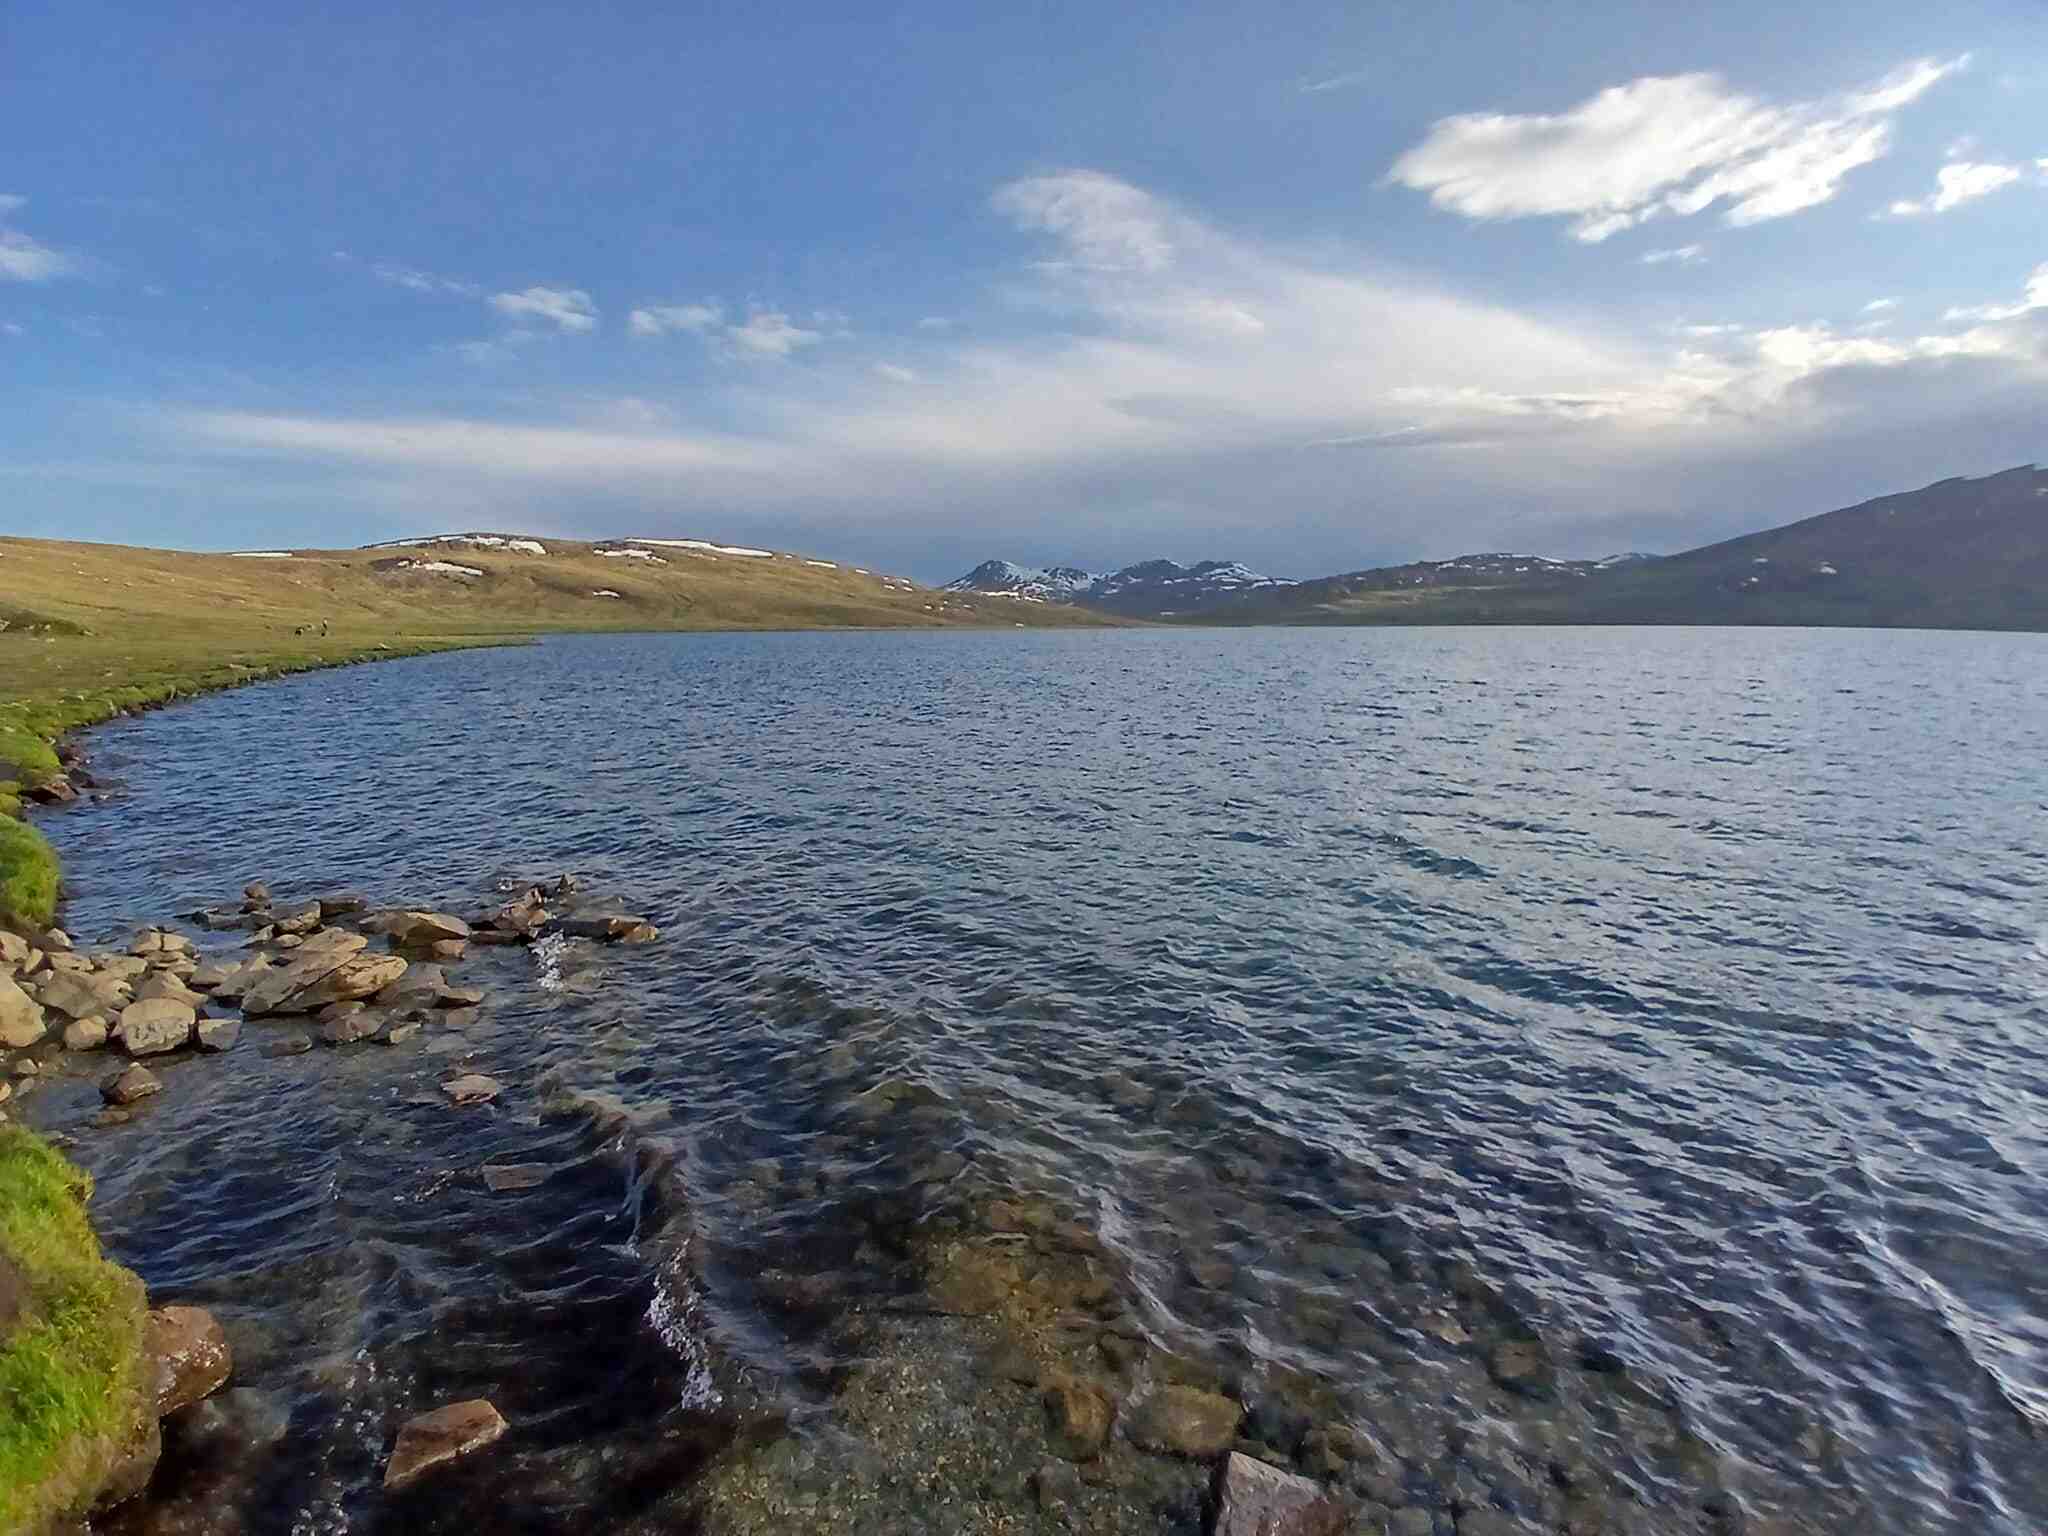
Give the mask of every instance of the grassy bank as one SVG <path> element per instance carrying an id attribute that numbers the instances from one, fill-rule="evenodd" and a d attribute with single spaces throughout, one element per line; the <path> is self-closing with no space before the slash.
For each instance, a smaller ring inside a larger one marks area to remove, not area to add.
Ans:
<path id="1" fill-rule="evenodd" d="M 91 1182 L 39 1139 L 19 1128 L 0 1126 L 0 1532 L 30 1531 L 92 1497 L 138 1428 L 146 1411 L 141 1370 L 145 1301 L 142 1283 L 132 1273 L 104 1260 L 85 1212 Z"/>
<path id="2" fill-rule="evenodd" d="M 0 817 L 21 814 L 20 791 L 60 772 L 54 745 L 63 733 L 142 707 L 291 672 L 558 632 L 828 628 L 925 628 L 1089 625 L 1103 620 L 1068 608 L 939 592 L 878 573 L 797 556 L 649 545 L 611 547 L 546 539 L 541 553 L 445 544 L 426 548 L 280 552 L 277 558 L 252 558 L 40 540 L 0 540 Z M 51 921 L 59 895 L 59 865 L 47 841 L 23 822 L 0 819 L 0 921 L 36 926 Z"/>

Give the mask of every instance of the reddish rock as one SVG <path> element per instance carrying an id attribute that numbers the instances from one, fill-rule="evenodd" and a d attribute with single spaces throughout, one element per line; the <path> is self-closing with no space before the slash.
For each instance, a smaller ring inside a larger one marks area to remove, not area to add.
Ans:
<path id="1" fill-rule="evenodd" d="M 454 1403 L 411 1419 L 401 1428 L 388 1463 L 384 1484 L 386 1490 L 402 1489 L 432 1469 L 494 1443 L 509 1427 L 490 1401 L 477 1399 Z"/>
<path id="2" fill-rule="evenodd" d="M 1351 1526 L 1347 1509 L 1313 1481 L 1233 1451 L 1220 1466 L 1216 1480 L 1216 1513 L 1210 1536 L 1344 1536 Z"/>
<path id="3" fill-rule="evenodd" d="M 232 1357 L 224 1330 L 210 1312 L 197 1307 L 169 1306 L 150 1310 L 144 1347 L 155 1362 L 156 1412 L 160 1418 L 207 1397 L 224 1386 L 232 1373 Z"/>

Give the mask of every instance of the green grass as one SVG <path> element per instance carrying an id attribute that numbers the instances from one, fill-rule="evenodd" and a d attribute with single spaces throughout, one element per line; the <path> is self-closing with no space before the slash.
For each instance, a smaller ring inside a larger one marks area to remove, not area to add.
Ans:
<path id="1" fill-rule="evenodd" d="M 0 819 L 0 915 L 28 924 L 47 926 L 53 921 L 59 890 L 59 863 L 54 849 L 36 829 L 18 820 Z"/>
<path id="2" fill-rule="evenodd" d="M 0 1534 L 28 1531 L 90 1499 L 140 1423 L 145 1407 L 142 1355 L 145 1297 L 139 1278 L 103 1258 L 85 1211 L 91 1181 L 45 1143 L 19 1127 L 0 1127 L 0 1247 L 24 1283 L 26 1306 L 11 1333 L 0 1339 Z"/>

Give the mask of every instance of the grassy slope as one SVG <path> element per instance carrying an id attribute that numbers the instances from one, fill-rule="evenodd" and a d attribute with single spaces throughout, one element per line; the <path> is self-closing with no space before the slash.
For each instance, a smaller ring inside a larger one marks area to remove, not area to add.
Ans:
<path id="1" fill-rule="evenodd" d="M 590 545 L 548 540 L 546 556 L 461 548 L 300 551 L 288 560 L 248 559 L 117 546 L 0 538 L 0 762 L 0 814 L 19 813 L 12 785 L 34 783 L 58 771 L 51 745 L 59 734 L 131 708 L 291 671 L 462 645 L 500 643 L 540 632 L 1063 625 L 1113 623 L 1078 610 L 945 593 L 785 555 L 764 559 L 659 549 L 661 562 L 599 556 Z M 45 840 L 23 823 L 0 820 L 0 920 L 47 923 L 57 896 L 57 863 Z M 379 569 L 402 557 L 442 559 L 482 570 L 475 579 Z"/>
<path id="2" fill-rule="evenodd" d="M 144 1406 L 140 1371 L 144 1291 L 135 1275 L 104 1260 L 84 1210 L 91 1182 L 44 1143 L 20 1128 L 0 1127 L 0 1261 L 13 1265 L 25 1300 L 24 1312 L 0 1341 L 0 1533 L 37 1530 L 53 1515 L 74 1509 L 94 1494 L 140 1421 Z"/>

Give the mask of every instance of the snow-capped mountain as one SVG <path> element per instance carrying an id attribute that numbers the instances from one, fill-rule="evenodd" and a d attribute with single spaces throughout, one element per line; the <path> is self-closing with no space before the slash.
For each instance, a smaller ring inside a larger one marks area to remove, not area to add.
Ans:
<path id="1" fill-rule="evenodd" d="M 1130 616 L 1161 617 L 1186 614 L 1252 590 L 1287 586 L 1291 583 L 1263 576 L 1234 561 L 1205 561 L 1189 567 L 1163 558 L 1139 563 L 1099 576 L 1076 567 L 1028 568 L 1003 560 L 988 561 L 946 586 L 946 590 L 1012 596 L 1027 600 L 1077 602 Z"/>

